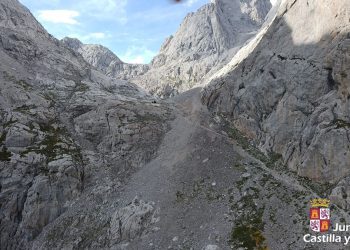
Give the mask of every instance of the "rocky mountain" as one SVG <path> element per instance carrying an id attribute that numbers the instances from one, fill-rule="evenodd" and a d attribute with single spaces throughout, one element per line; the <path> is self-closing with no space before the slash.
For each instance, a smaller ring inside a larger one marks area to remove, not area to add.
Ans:
<path id="1" fill-rule="evenodd" d="M 165 98 L 190 89 L 210 76 L 227 63 L 246 41 L 253 37 L 262 25 L 271 7 L 270 0 L 216 0 L 200 8 L 197 12 L 188 14 L 174 36 L 170 36 L 163 44 L 158 55 L 153 59 L 150 65 L 137 65 L 124 63 L 111 51 L 100 45 L 84 45 L 78 39 L 64 38 L 61 42 L 82 55 L 86 61 L 107 75 L 119 79 L 129 80 L 137 84 L 153 94 Z"/>
<path id="2" fill-rule="evenodd" d="M 209 81 L 209 85 L 203 91 L 201 100 L 215 113 L 219 113 L 237 129 L 250 139 L 264 152 L 279 155 L 287 167 L 300 175 L 319 182 L 327 182 L 339 186 L 334 191 L 334 198 L 347 207 L 341 197 L 347 197 L 350 191 L 348 184 L 350 153 L 350 66 L 350 25 L 349 20 L 350 2 L 341 0 L 333 1 L 293 1 L 283 1 L 276 18 L 221 71 Z"/>
<path id="3" fill-rule="evenodd" d="M 168 99 L 160 101 L 130 82 L 105 75 L 113 71 L 111 65 L 123 63 L 106 48 L 82 45 L 79 41 L 68 39 L 62 42 L 49 35 L 26 8 L 16 0 L 0 0 L 0 249 L 141 249 L 150 250 L 177 249 L 214 250 L 241 249 L 348 249 L 343 243 L 307 243 L 302 237 L 309 232 L 309 203 L 312 198 L 331 198 L 331 223 L 349 222 L 349 129 L 350 43 L 349 2 L 345 0 L 285 0 L 265 17 L 266 12 L 253 11 L 264 7 L 264 1 L 213 1 L 185 19 L 194 19 L 207 25 L 202 27 L 213 40 L 199 41 L 195 46 L 203 58 L 208 58 L 211 48 L 218 52 L 211 59 L 214 68 L 225 62 L 220 59 L 227 54 L 227 64 L 219 70 L 213 69 L 202 78 L 206 88 L 197 87 Z M 165 56 L 164 75 L 168 73 L 165 66 L 172 61 L 182 61 L 190 51 L 187 47 L 176 52 L 176 34 L 163 48 Z M 261 30 L 238 51 L 231 48 L 244 32 L 254 31 L 261 25 Z M 231 36 L 222 27 L 236 27 L 244 31 Z M 187 38 L 201 36 L 189 25 Z M 194 68 L 206 60 L 189 60 Z M 162 94 L 161 84 L 156 84 L 153 91 Z M 186 37 L 184 23 L 179 30 Z M 160 54 L 152 63 L 159 63 Z M 340 237 L 348 232 L 337 232 Z M 174 86 L 168 85 L 171 94 Z M 177 86 L 180 91 L 186 87 Z"/>
<path id="4" fill-rule="evenodd" d="M 78 53 L 81 54 L 86 61 L 97 69 L 104 73 L 107 76 L 119 79 L 127 80 L 145 74 L 149 69 L 149 65 L 135 64 L 130 64 L 122 62 L 114 53 L 107 48 L 101 45 L 85 44 L 81 43 L 78 39 L 70 38 L 67 37 L 61 40 L 61 42 L 68 47 Z"/>
<path id="5" fill-rule="evenodd" d="M 121 184 L 122 176 L 126 176 L 151 158 L 168 126 L 165 121 L 170 115 L 167 107 L 154 104 L 154 99 L 132 84 L 107 77 L 92 67 L 79 55 L 68 49 L 46 32 L 25 7 L 17 1 L 9 0 L 0 0 L 0 52 L 1 56 L 0 73 L 0 191 L 1 249 L 22 249 L 40 234 L 43 228 L 69 209 L 85 189 L 97 194 L 111 192 Z"/>
<path id="6" fill-rule="evenodd" d="M 200 83 L 207 77 L 211 75 L 228 62 L 239 49 L 248 39 L 252 38 L 264 22 L 266 16 L 271 8 L 270 0 L 215 0 L 199 9 L 197 12 L 188 14 L 174 36 L 170 36 L 163 44 L 158 55 L 151 61 L 151 70 L 141 77 L 135 79 L 133 81 L 151 92 L 164 97 L 173 95 L 179 92 L 185 91 Z"/>

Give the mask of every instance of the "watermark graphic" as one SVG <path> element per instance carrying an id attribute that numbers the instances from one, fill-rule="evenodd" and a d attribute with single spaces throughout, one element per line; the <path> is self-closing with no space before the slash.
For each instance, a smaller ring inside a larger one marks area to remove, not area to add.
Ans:
<path id="1" fill-rule="evenodd" d="M 305 234 L 303 237 L 304 242 L 309 243 L 320 243 L 325 244 L 330 243 L 337 244 L 341 243 L 347 247 L 350 242 L 350 236 L 343 232 L 350 232 L 350 225 L 342 224 L 334 222 L 333 228 L 331 225 L 331 219 L 330 200 L 328 199 L 316 198 L 318 199 L 312 199 L 310 203 L 309 221 L 309 225 L 311 233 Z"/>
<path id="2" fill-rule="evenodd" d="M 329 207 L 330 201 L 326 199 L 313 199 L 312 201 L 311 199 L 310 218 L 310 229 L 315 232 L 328 232 L 330 228 L 330 209 Z"/>

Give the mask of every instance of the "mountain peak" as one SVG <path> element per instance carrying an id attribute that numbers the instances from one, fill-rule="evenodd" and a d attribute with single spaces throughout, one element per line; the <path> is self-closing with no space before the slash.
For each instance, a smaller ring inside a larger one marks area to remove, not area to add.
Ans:
<path id="1" fill-rule="evenodd" d="M 91 44 L 83 44 L 79 39 L 66 37 L 61 40 L 61 43 L 78 53 L 90 64 L 107 75 L 115 78 L 124 79 L 129 79 L 139 75 L 141 75 L 148 71 L 149 68 L 148 65 L 140 65 L 124 63 L 121 59 L 110 50 L 108 48 L 101 45 Z"/>
<path id="2" fill-rule="evenodd" d="M 200 8 L 197 12 L 189 13 L 184 20 L 175 34 L 166 39 L 161 48 L 159 55 L 152 60 L 152 69 L 141 78 L 136 81 L 146 88 L 163 96 L 172 95 L 173 93 L 185 91 L 197 84 L 201 82 L 203 78 L 211 74 L 226 63 L 228 59 L 232 57 L 247 40 L 254 36 L 264 22 L 265 18 L 272 6 L 269 0 L 214 0 Z M 167 93 L 170 89 L 171 93 Z"/>
<path id="3" fill-rule="evenodd" d="M 83 44 L 80 40 L 76 38 L 65 37 L 60 41 L 70 48 L 74 50 L 76 50 L 80 49 L 83 45 Z"/>

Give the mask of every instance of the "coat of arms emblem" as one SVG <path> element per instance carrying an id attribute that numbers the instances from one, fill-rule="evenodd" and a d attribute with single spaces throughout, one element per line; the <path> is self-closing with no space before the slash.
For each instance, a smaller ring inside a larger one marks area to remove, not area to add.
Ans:
<path id="1" fill-rule="evenodd" d="M 310 218 L 310 229 L 315 232 L 327 232 L 330 228 L 330 210 L 329 205 L 330 201 L 327 199 L 313 199 L 312 201 L 311 199 Z"/>

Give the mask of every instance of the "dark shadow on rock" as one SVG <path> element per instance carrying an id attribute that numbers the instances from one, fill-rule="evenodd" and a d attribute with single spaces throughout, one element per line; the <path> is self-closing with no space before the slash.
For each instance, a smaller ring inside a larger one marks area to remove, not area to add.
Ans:
<path id="1" fill-rule="evenodd" d="M 215 79 L 202 91 L 202 100 L 212 112 L 226 117 L 234 127 L 254 142 L 257 147 L 267 154 L 271 153 L 280 154 L 288 167 L 302 176 L 308 177 L 315 181 L 335 183 L 344 177 L 350 174 L 350 38 L 349 20 L 345 17 L 349 10 L 347 2 L 338 0 L 339 4 L 329 4 L 334 12 L 321 17 L 333 24 L 333 30 L 319 39 L 317 32 L 321 28 L 312 28 L 312 14 L 313 8 L 319 10 L 323 8 L 314 6 L 320 3 L 307 3 L 303 1 L 289 1 L 290 5 L 271 25 L 262 39 L 252 52 L 243 60 L 225 75 Z M 305 33 L 305 28 L 300 25 L 301 20 L 292 19 L 301 30 L 292 30 L 286 20 L 303 8 L 304 13 L 310 11 L 311 18 L 306 17 L 303 24 L 310 27 L 309 33 Z M 302 44 L 303 39 L 309 41 L 313 38 L 319 42 L 315 43 Z M 344 21 L 336 26 L 339 19 Z M 321 24 L 317 22 L 313 23 L 316 27 Z M 322 23 L 327 26 L 326 22 Z"/>

